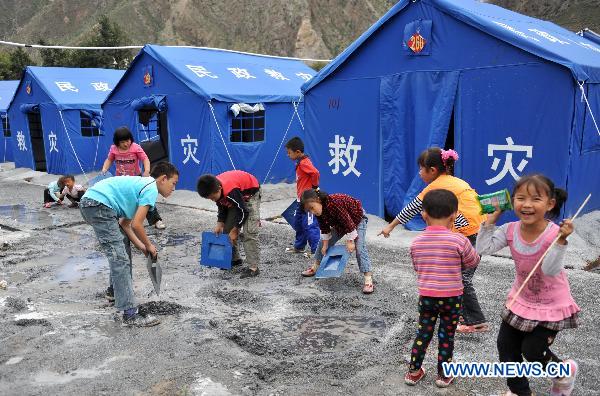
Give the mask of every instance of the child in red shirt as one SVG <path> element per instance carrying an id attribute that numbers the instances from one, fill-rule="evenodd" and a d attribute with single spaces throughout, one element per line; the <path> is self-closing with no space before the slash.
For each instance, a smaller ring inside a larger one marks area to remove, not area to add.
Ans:
<path id="1" fill-rule="evenodd" d="M 303 192 L 312 188 L 318 188 L 320 175 L 310 159 L 304 152 L 304 142 L 298 137 L 294 137 L 286 143 L 287 156 L 292 160 L 296 162 L 296 178 L 297 202 L 299 203 Z M 286 252 L 295 253 L 303 253 L 308 241 L 311 255 L 315 253 L 320 237 L 319 225 L 315 216 L 303 209 L 299 204 L 295 213 L 294 223 L 293 227 L 296 233 L 294 244 L 293 248 L 286 248 Z M 304 256 L 308 256 L 307 252 Z"/>

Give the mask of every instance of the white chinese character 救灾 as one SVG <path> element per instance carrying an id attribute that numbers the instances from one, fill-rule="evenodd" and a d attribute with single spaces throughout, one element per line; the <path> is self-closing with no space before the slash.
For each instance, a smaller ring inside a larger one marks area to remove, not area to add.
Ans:
<path id="1" fill-rule="evenodd" d="M 111 91 L 111 89 L 109 87 L 108 83 L 104 82 L 92 82 L 91 84 L 94 89 L 98 91 Z"/>
<path id="2" fill-rule="evenodd" d="M 264 69 L 264 72 L 271 77 L 278 80 L 290 80 L 284 76 L 283 75 L 282 73 L 272 69 Z"/>
<path id="3" fill-rule="evenodd" d="M 78 88 L 77 88 L 69 82 L 61 82 L 55 81 L 55 83 L 57 86 L 62 92 L 67 91 L 77 92 L 79 91 Z"/>
<path id="4" fill-rule="evenodd" d="M 250 74 L 247 70 L 247 69 L 231 67 L 232 68 L 226 68 L 237 78 L 246 78 L 244 79 L 256 78 L 256 77 Z"/>
<path id="5" fill-rule="evenodd" d="M 218 77 L 217 75 L 213 75 L 211 71 L 208 71 L 205 67 L 197 65 L 187 65 L 185 66 L 200 78 L 207 77 L 215 79 L 219 78 Z"/>
<path id="6" fill-rule="evenodd" d="M 306 81 L 309 81 L 312 77 L 312 75 L 307 73 L 302 73 L 300 72 L 295 75 L 299 77 Z"/>
<path id="7" fill-rule="evenodd" d="M 48 136 L 50 145 L 50 149 L 49 152 L 56 151 L 58 154 L 57 141 L 57 136 L 52 130 Z"/>
<path id="8" fill-rule="evenodd" d="M 502 180 L 506 175 L 510 173 L 514 180 L 518 180 L 520 177 L 516 172 L 512 162 L 513 156 L 513 152 L 524 152 L 526 158 L 532 158 L 533 146 L 515 145 L 511 137 L 506 138 L 507 145 L 502 145 L 488 144 L 488 157 L 494 157 L 491 170 L 496 171 L 501 160 L 494 156 L 494 151 L 506 151 L 505 156 L 505 161 L 503 167 L 499 173 L 492 178 L 485 181 L 487 185 L 492 185 Z M 516 168 L 521 173 L 529 161 L 523 158 Z"/>
<path id="9" fill-rule="evenodd" d="M 333 166 L 332 173 L 337 174 L 340 169 L 340 165 L 348 168 L 341 173 L 346 176 L 352 172 L 359 178 L 362 173 L 356 169 L 357 154 L 362 148 L 362 146 L 353 144 L 354 137 L 350 136 L 347 143 L 345 137 L 336 134 L 333 143 L 329 143 L 329 152 L 332 158 L 328 163 L 329 166 Z"/>
<path id="10" fill-rule="evenodd" d="M 181 144 L 183 148 L 184 154 L 187 157 L 182 161 L 184 165 L 191 159 L 197 164 L 201 163 L 195 156 L 197 149 L 198 144 L 198 140 L 190 138 L 189 134 L 187 134 L 187 138 L 181 140 Z"/>
<path id="11" fill-rule="evenodd" d="M 18 148 L 20 151 L 27 151 L 27 149 L 25 141 L 25 137 L 22 131 L 17 131 L 17 135 L 16 136 L 17 140 Z"/>

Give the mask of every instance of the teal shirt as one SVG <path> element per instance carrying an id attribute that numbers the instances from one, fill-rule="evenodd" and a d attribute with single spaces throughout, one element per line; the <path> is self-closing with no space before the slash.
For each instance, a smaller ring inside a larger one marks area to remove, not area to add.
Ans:
<path id="1" fill-rule="evenodd" d="M 95 184 L 87 190 L 82 198 L 88 198 L 99 202 L 115 210 L 120 218 L 133 219 L 136 211 L 139 206 L 147 206 L 154 207 L 158 196 L 157 186 L 154 178 L 150 177 L 128 176 L 119 176 L 105 179 Z"/>
<path id="2" fill-rule="evenodd" d="M 48 186 L 49 193 L 53 200 L 57 202 L 59 199 L 56 194 L 57 193 L 61 194 L 61 191 L 58 185 L 58 182 L 56 181 L 52 181 Z"/>

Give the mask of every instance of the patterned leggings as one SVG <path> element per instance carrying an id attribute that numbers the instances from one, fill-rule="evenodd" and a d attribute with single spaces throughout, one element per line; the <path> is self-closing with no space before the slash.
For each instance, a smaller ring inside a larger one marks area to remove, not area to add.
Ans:
<path id="1" fill-rule="evenodd" d="M 431 297 L 419 296 L 419 323 L 415 341 L 412 348 L 411 354 L 410 371 L 416 371 L 420 369 L 425 356 L 426 351 L 434 333 L 437 318 L 440 317 L 440 322 L 438 330 L 438 374 L 443 375 L 442 363 L 452 361 L 454 342 L 454 336 L 458 323 L 458 319 L 462 301 L 462 296 L 448 297 Z"/>

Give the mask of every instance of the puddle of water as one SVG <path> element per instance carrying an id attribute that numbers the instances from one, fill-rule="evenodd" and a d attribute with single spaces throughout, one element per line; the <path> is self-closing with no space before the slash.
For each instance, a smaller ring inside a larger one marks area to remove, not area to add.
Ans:
<path id="1" fill-rule="evenodd" d="M 21 204 L 22 205 L 0 205 L 0 216 L 7 217 L 19 223 L 30 225 L 44 225 L 48 226 L 52 225 L 56 225 L 60 223 L 58 220 L 48 213 L 38 209 L 30 209 Z"/>
<path id="2" fill-rule="evenodd" d="M 99 273 L 108 270 L 108 263 L 106 258 L 101 254 L 95 252 L 84 257 L 80 257 L 74 256 L 67 258 L 63 265 L 57 270 L 54 280 L 60 284 L 67 284 L 72 281 L 76 281 L 97 275 Z"/>
<path id="3" fill-rule="evenodd" d="M 197 238 L 195 235 L 186 234 L 183 234 L 179 235 L 170 235 L 167 237 L 167 241 L 165 243 L 166 246 L 175 246 L 185 244 L 186 242 Z"/>
<path id="4" fill-rule="evenodd" d="M 275 321 L 265 321 L 258 318 L 246 318 L 234 325 L 228 330 L 229 337 L 243 348 L 262 355 L 267 350 L 288 355 L 300 352 L 305 353 L 325 353 L 342 351 L 351 347 L 356 344 L 374 337 L 380 337 L 384 335 L 386 328 L 385 320 L 353 316 L 349 317 L 331 316 L 294 316 Z"/>
<path id="5" fill-rule="evenodd" d="M 59 385 L 68 383 L 80 379 L 89 379 L 98 377 L 98 376 L 110 373 L 113 370 L 106 368 L 116 361 L 133 358 L 130 356 L 115 356 L 108 359 L 99 366 L 89 369 L 77 369 L 65 374 L 44 370 L 35 375 L 33 382 L 44 385 Z"/>

